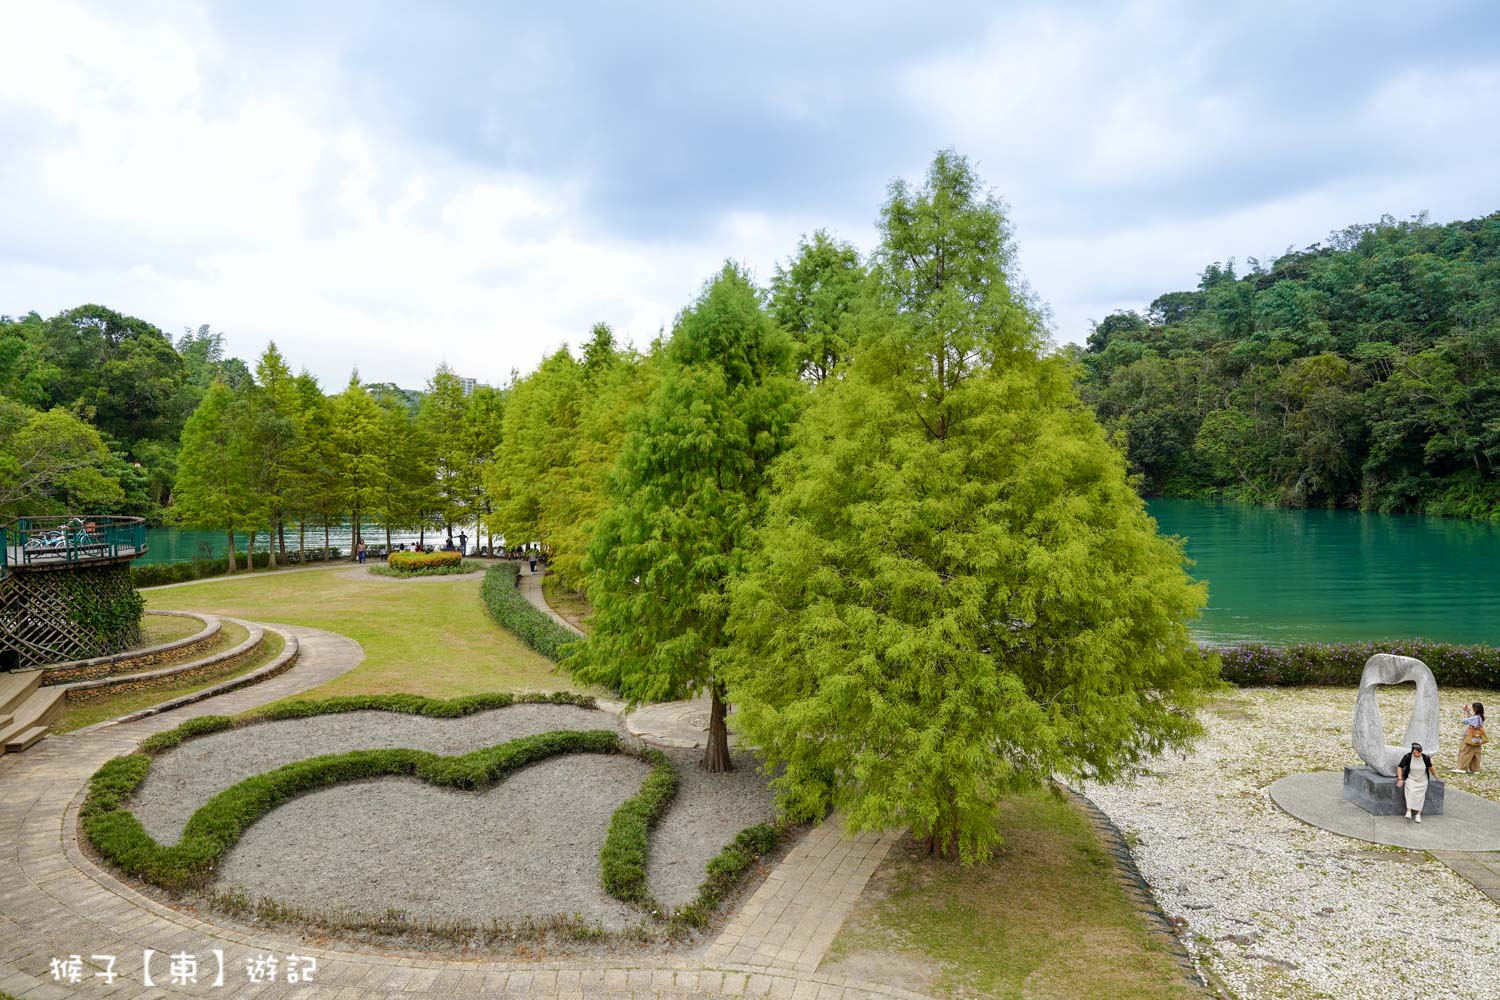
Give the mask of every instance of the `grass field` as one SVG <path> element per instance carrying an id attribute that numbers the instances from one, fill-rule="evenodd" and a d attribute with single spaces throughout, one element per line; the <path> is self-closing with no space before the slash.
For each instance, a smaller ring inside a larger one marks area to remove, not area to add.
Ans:
<path id="1" fill-rule="evenodd" d="M 267 632 L 261 645 L 249 659 L 223 673 L 187 679 L 180 682 L 70 703 L 50 726 L 54 733 L 65 733 L 124 715 L 240 676 L 267 664 L 282 652 L 286 641 L 278 634 Z M 226 622 L 223 629 L 231 635 L 224 648 L 243 642 L 248 633 L 243 627 Z M 220 649 L 213 649 L 202 654 L 206 656 Z"/>
<path id="2" fill-rule="evenodd" d="M 136 648 L 147 648 L 164 644 L 189 637 L 196 634 L 204 628 L 204 623 L 196 619 L 147 613 L 142 622 L 142 641 Z"/>
<path id="3" fill-rule="evenodd" d="M 1001 807 L 1005 846 L 991 862 L 967 867 L 926 857 L 922 848 L 908 841 L 894 848 L 874 877 L 826 957 L 822 969 L 941 996 L 974 997 L 1137 1000 L 1193 996 L 1173 955 L 1150 933 L 1113 877 L 1113 862 L 1077 806 L 1038 792 L 1009 799 Z"/>
<path id="4" fill-rule="evenodd" d="M 436 697 L 450 697 L 492 691 L 582 690 L 560 669 L 522 644 L 488 617 L 479 597 L 479 577 L 396 582 L 371 576 L 358 566 L 341 564 L 280 574 L 242 575 L 187 585 L 143 591 L 150 609 L 199 611 L 263 622 L 301 625 L 338 632 L 361 643 L 366 659 L 354 670 L 301 696 L 312 698 L 363 693 L 416 693 Z"/>

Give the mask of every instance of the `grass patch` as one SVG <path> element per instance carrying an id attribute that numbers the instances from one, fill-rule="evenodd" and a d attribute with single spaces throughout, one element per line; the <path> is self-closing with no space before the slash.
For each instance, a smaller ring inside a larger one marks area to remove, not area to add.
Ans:
<path id="1" fill-rule="evenodd" d="M 568 646 L 578 641 L 578 637 L 528 601 L 518 590 L 519 567 L 517 563 L 506 561 L 492 566 L 485 574 L 481 591 L 484 604 L 495 621 L 518 637 L 529 647 L 553 662 L 559 662 Z"/>
<path id="2" fill-rule="evenodd" d="M 307 693 L 315 697 L 361 694 L 410 693 L 443 698 L 497 691 L 585 690 L 489 617 L 479 596 L 480 582 L 472 577 L 433 581 L 420 587 L 396 587 L 361 574 L 346 574 L 347 565 L 275 575 L 243 575 L 172 590 L 145 593 L 149 607 L 193 610 L 259 621 L 272 621 L 324 629 L 347 635 L 362 645 L 366 659 L 355 669 Z"/>
<path id="3" fill-rule="evenodd" d="M 930 858 L 911 841 L 894 848 L 834 943 L 823 968 L 942 996 L 1069 999 L 1085 993 L 1121 1000 L 1195 996 L 1165 941 L 1149 932 L 1114 878 L 1113 862 L 1077 806 L 1040 792 L 1012 797 L 1001 805 L 1002 850 L 991 862 L 967 867 Z"/>
<path id="4" fill-rule="evenodd" d="M 369 572 L 373 575 L 398 579 L 421 577 L 463 575 L 482 571 L 486 564 L 476 560 L 448 561 L 432 564 L 419 564 L 413 565 L 406 562 L 397 562 L 397 556 L 416 554 L 399 552 L 392 555 L 389 564 L 374 564 L 369 566 Z"/>
<path id="5" fill-rule="evenodd" d="M 556 575 L 548 575 L 543 578 L 542 585 L 547 603 L 556 612 L 581 631 L 588 632 L 593 614 L 593 609 L 584 596 L 564 586 Z"/>
<path id="6" fill-rule="evenodd" d="M 141 626 L 142 632 L 142 642 L 132 649 L 144 649 L 180 640 L 195 635 L 205 627 L 204 622 L 197 619 L 170 615 L 148 613 L 143 618 Z"/>
<path id="7" fill-rule="evenodd" d="M 153 687 L 69 702 L 51 726 L 53 733 L 65 733 L 134 712 L 244 675 L 264 666 L 281 654 L 285 647 L 285 639 L 279 634 L 268 630 L 260 647 L 248 658 L 224 672 L 205 676 L 201 675 Z M 238 638 L 223 647 L 227 649 L 243 641 L 249 633 L 243 627 L 224 622 L 224 631 L 238 630 Z M 223 650 L 211 648 L 192 658 L 197 659 Z M 154 665 L 151 669 L 157 669 L 162 665 Z"/>

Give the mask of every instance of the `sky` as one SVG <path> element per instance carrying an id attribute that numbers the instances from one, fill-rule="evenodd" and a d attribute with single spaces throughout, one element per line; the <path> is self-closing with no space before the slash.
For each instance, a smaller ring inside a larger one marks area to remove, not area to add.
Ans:
<path id="1" fill-rule="evenodd" d="M 920 179 L 937 149 L 955 147 L 1010 209 L 1023 277 L 1050 312 L 1055 342 L 1082 342 L 1092 321 L 1194 284 L 1209 261 L 1273 257 L 1384 214 L 1448 221 L 1500 211 L 1500 3 L 1195 3 L 762 3 L 550 4 L 138 0 L 130 5 L 0 0 L 0 314 L 52 313 L 93 301 L 148 320 L 173 336 L 206 323 L 225 336 L 229 353 L 252 360 L 273 338 L 290 361 L 337 389 L 357 366 L 362 379 L 420 388 L 439 363 L 496 386 L 602 321 L 641 346 L 670 324 L 727 257 L 742 261 L 765 284 L 805 234 L 823 227 L 868 253 L 889 182 Z"/>

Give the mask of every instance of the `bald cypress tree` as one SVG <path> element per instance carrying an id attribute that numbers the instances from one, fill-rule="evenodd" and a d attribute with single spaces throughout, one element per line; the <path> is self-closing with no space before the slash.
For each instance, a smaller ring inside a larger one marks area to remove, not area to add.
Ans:
<path id="1" fill-rule="evenodd" d="M 1179 547 L 1160 537 L 1127 479 L 1124 461 L 1077 398 L 1065 362 L 1043 354 L 1042 324 L 1012 269 L 1012 245 L 1000 203 L 984 193 L 965 160 L 944 152 L 919 190 L 897 182 L 884 209 L 873 282 L 857 314 L 859 338 L 841 378 L 823 383 L 774 476 L 775 490 L 749 566 L 732 587 L 730 692 L 737 706 L 736 725 L 783 772 L 776 781 L 784 808 L 797 819 L 817 819 L 836 808 L 856 830 L 909 826 L 937 851 L 980 860 L 997 844 L 996 804 L 1003 795 L 1062 777 L 1114 777 L 1153 751 L 1188 740 L 1196 728 L 1189 708 L 1212 675 L 1185 628 L 1205 596 L 1186 576 Z"/>
<path id="2" fill-rule="evenodd" d="M 793 376 L 790 342 L 766 314 L 761 293 L 742 269 L 728 263 L 676 322 L 659 386 L 631 424 L 608 489 L 609 504 L 599 518 L 584 563 L 594 615 L 592 633 L 568 662 L 579 679 L 617 689 L 631 704 L 691 697 L 707 689 L 713 703 L 704 767 L 713 773 L 731 769 L 725 722 L 727 702 L 718 662 L 726 644 L 727 585 L 741 567 L 749 534 L 761 515 L 767 468 L 787 442 L 802 391 Z"/>

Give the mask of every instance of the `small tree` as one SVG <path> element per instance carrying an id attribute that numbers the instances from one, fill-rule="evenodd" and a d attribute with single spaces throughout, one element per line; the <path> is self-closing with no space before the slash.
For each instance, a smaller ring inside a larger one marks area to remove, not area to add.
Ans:
<path id="1" fill-rule="evenodd" d="M 1203 603 L 1204 590 L 1187 579 L 1179 546 L 1161 538 L 1128 483 L 1123 460 L 1076 397 L 1065 361 L 1040 357 L 1040 322 L 1009 274 L 1010 243 L 999 203 L 982 195 L 964 160 L 942 153 L 922 190 L 893 185 L 871 297 L 861 310 L 862 336 L 842 378 L 825 384 L 799 428 L 794 449 L 776 469 L 776 488 L 751 567 L 733 586 L 729 631 L 737 642 L 728 676 L 739 729 L 765 754 L 788 814 L 810 821 L 838 808 L 853 829 L 909 826 L 936 851 L 982 860 L 997 842 L 996 805 L 1001 796 L 1051 779 L 1113 778 L 1164 746 L 1181 744 L 1196 731 L 1192 705 L 1215 671 L 1188 636 L 1186 623 Z"/>
<path id="2" fill-rule="evenodd" d="M 592 634 L 569 662 L 579 679 L 617 689 L 632 705 L 692 696 L 707 688 L 712 702 L 709 737 L 703 764 L 711 773 L 729 770 L 725 689 L 717 667 L 725 643 L 726 587 L 742 562 L 742 545 L 759 516 L 766 466 L 781 450 L 795 420 L 800 390 L 792 376 L 789 343 L 765 313 L 760 293 L 741 269 L 729 263 L 677 321 L 662 382 L 633 425 L 609 488 L 609 506 L 601 516 L 584 561 L 595 611 Z"/>

